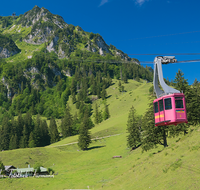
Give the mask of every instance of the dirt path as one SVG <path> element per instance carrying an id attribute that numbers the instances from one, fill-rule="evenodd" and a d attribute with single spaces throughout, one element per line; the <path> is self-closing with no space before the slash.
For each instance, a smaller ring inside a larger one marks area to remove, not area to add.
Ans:
<path id="1" fill-rule="evenodd" d="M 69 145 L 76 144 L 79 142 L 74 142 L 70 143 L 61 145 L 52 146 L 48 146 L 47 148 L 51 148 L 63 146 L 68 146 Z M 90 140 L 98 140 L 111 137 L 114 136 L 121 135 L 119 134 L 114 134 L 116 135 L 112 135 L 101 137 L 97 137 Z"/>

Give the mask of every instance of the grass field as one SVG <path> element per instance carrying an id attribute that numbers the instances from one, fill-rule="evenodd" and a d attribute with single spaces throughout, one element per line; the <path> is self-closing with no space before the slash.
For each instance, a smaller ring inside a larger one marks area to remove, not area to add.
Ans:
<path id="1" fill-rule="evenodd" d="M 41 163 L 45 167 L 54 169 L 56 174 L 54 178 L 46 178 L 0 179 L 0 185 L 1 189 L 91 189 L 125 190 L 136 189 L 199 189 L 200 185 L 200 165 L 199 161 L 200 153 L 200 139 L 199 141 L 200 129 L 197 125 L 190 128 L 188 135 L 170 139 L 168 139 L 168 147 L 164 149 L 160 146 L 148 152 L 141 153 L 141 148 L 131 151 L 127 148 L 126 135 L 126 126 L 129 110 L 132 105 L 136 108 L 139 115 L 143 114 L 147 108 L 148 100 L 148 92 L 149 88 L 152 84 L 148 83 L 132 81 L 124 85 L 127 92 L 120 94 L 117 88 L 118 81 L 114 80 L 114 84 L 107 90 L 109 98 L 107 100 L 109 107 L 111 118 L 94 127 L 91 131 L 92 137 L 99 137 L 117 134 L 116 136 L 112 136 L 98 140 L 93 140 L 87 151 L 80 151 L 76 144 L 65 146 L 59 146 L 73 142 L 77 142 L 78 136 L 70 137 L 46 147 L 28 149 L 22 149 L 0 152 L 0 158 L 5 165 L 13 165 L 17 167 L 27 167 L 27 162 L 32 166 L 37 163 Z M 101 100 L 97 100 L 98 105 L 103 109 L 103 104 Z M 111 158 L 114 156 L 122 156 L 122 158 Z M 75 108 L 71 105 L 73 111 L 75 112 Z"/>

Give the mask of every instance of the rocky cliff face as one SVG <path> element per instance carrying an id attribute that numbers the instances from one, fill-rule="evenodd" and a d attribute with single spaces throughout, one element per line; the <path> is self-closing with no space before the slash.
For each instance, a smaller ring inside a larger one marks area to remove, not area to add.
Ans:
<path id="1" fill-rule="evenodd" d="M 0 46 L 0 58 L 9 58 L 9 57 L 14 55 L 18 53 L 18 51 L 10 51 L 6 48 Z"/>
<path id="2" fill-rule="evenodd" d="M 41 44 L 45 42 L 48 42 L 50 37 L 51 38 L 54 37 L 55 31 L 59 29 L 63 29 L 63 28 L 68 26 L 64 21 L 62 17 L 51 13 L 46 9 L 44 8 L 40 8 L 37 6 L 36 5 L 33 9 L 27 12 L 22 16 L 18 22 L 18 24 L 22 24 L 22 26 L 26 27 L 30 27 L 31 25 L 31 31 L 26 37 L 24 40 L 25 42 L 33 44 Z"/>
<path id="3" fill-rule="evenodd" d="M 31 44 L 39 45 L 45 43 L 46 48 L 49 52 L 53 51 L 61 58 L 69 58 L 72 52 L 75 52 L 79 50 L 84 51 L 89 51 L 93 53 L 97 53 L 103 56 L 110 54 L 123 60 L 131 60 L 128 55 L 119 50 L 113 46 L 108 46 L 102 37 L 98 34 L 89 33 L 82 30 L 82 28 L 78 26 L 68 25 L 61 16 L 52 14 L 47 9 L 36 6 L 33 9 L 27 12 L 23 15 L 19 15 L 18 21 L 14 22 L 12 26 L 8 29 L 6 33 L 9 33 L 12 29 L 17 28 L 21 28 L 16 31 L 16 36 L 19 36 L 19 40 Z M 1 49 L 0 50 L 0 56 L 6 58 L 19 52 L 15 50 L 11 50 L 0 45 Z M 28 33 L 24 36 L 23 31 L 27 29 Z"/>
<path id="4" fill-rule="evenodd" d="M 1 35 L 0 33 L 0 58 L 7 58 L 16 54 L 20 52 L 20 49 L 19 49 L 11 38 L 4 35 Z"/>

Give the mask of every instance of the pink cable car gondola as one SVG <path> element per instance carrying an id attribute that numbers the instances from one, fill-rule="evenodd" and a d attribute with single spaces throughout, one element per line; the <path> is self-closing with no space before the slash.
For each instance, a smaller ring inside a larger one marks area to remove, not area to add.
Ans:
<path id="1" fill-rule="evenodd" d="M 167 56 L 163 57 L 159 56 L 155 58 L 154 63 L 155 63 L 154 70 L 154 79 L 153 84 L 154 82 L 154 88 L 157 98 L 153 103 L 154 103 L 154 108 L 155 126 L 159 126 L 176 125 L 182 123 L 187 123 L 187 116 L 185 98 L 184 94 L 177 90 L 168 86 L 164 81 L 163 78 L 162 67 L 162 63 L 165 64 L 172 63 L 177 61 L 174 56 Z M 160 89 L 158 83 L 158 78 L 160 83 L 160 84 L 163 89 L 163 90 Z"/>

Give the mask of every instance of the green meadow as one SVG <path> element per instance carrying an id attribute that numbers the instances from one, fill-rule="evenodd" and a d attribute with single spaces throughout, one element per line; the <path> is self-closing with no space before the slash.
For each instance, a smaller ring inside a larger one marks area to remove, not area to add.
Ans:
<path id="1" fill-rule="evenodd" d="M 168 137 L 168 147 L 164 149 L 161 145 L 147 152 L 142 152 L 140 147 L 132 151 L 127 146 L 127 140 L 126 126 L 129 111 L 132 105 L 136 108 L 138 116 L 144 114 L 149 102 L 148 98 L 149 88 L 153 85 L 144 81 L 138 82 L 131 80 L 126 84 L 123 84 L 126 92 L 120 93 L 118 89 L 118 80 L 113 80 L 114 84 L 107 89 L 108 96 L 107 101 L 111 117 L 107 120 L 95 126 L 91 131 L 91 135 L 94 140 L 87 151 L 80 151 L 77 145 L 78 136 L 73 136 L 65 139 L 46 147 L 20 149 L 0 152 L 0 159 L 6 165 L 13 165 L 19 168 L 25 167 L 29 164 L 32 166 L 39 163 L 45 167 L 54 169 L 56 175 L 52 178 L 32 178 L 10 179 L 0 179 L 0 185 L 1 189 L 87 189 L 129 190 L 134 189 L 199 189 L 200 185 L 200 164 L 199 160 L 200 154 L 200 139 L 199 141 L 200 130 L 199 126 L 191 126 L 187 135 L 169 139 Z M 104 102 L 100 99 L 95 101 L 99 106 L 99 110 L 104 110 Z M 73 113 L 77 111 L 69 98 L 69 104 Z M 123 158 L 111 158 L 114 156 L 120 156 Z M 60 121 L 56 122 L 59 126 Z M 68 143 L 75 143 L 70 145 Z"/>

